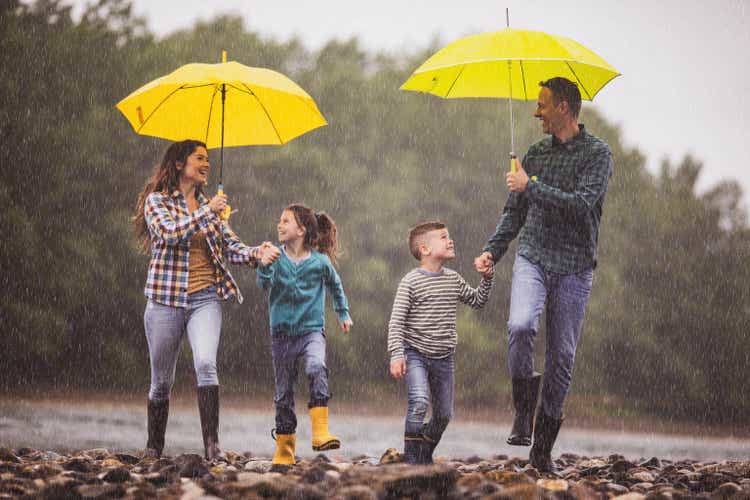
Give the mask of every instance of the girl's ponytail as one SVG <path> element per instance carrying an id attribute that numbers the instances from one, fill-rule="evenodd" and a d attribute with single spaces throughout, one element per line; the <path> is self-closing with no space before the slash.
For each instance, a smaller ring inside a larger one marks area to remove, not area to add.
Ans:
<path id="1" fill-rule="evenodd" d="M 318 232 L 316 244 L 318 251 L 327 255 L 331 260 L 334 265 L 337 265 L 337 258 L 340 254 L 338 246 L 337 233 L 337 228 L 333 219 L 326 213 L 321 211 L 314 214 L 318 224 Z"/>

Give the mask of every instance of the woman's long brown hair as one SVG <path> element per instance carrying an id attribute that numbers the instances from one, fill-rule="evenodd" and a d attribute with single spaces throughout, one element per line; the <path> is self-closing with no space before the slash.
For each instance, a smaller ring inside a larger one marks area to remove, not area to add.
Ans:
<path id="1" fill-rule="evenodd" d="M 315 212 L 304 204 L 296 203 L 285 207 L 294 214 L 297 224 L 301 227 L 305 228 L 304 244 L 309 247 L 327 255 L 331 260 L 334 265 L 337 265 L 339 254 L 340 256 L 337 237 L 337 228 L 333 219 L 325 212 Z"/>
<path id="2" fill-rule="evenodd" d="M 187 140 L 173 143 L 166 151 L 160 164 L 155 167 L 152 175 L 148 178 L 142 191 L 138 197 L 132 220 L 136 236 L 140 243 L 141 249 L 144 253 L 148 253 L 150 245 L 150 234 L 145 219 L 144 208 L 147 197 L 154 192 L 170 193 L 179 188 L 179 178 L 180 172 L 177 168 L 178 163 L 185 165 L 189 156 L 199 147 L 207 148 L 203 142 L 195 140 Z M 202 192 L 201 187 L 197 187 L 197 192 Z"/>

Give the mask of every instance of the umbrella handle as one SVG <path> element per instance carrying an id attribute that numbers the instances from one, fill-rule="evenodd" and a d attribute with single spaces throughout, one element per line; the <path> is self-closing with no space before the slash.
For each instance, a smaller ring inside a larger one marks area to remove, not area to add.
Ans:
<path id="1" fill-rule="evenodd" d="M 510 170 L 513 174 L 517 172 L 517 157 L 514 153 L 510 153 Z"/>
<path id="2" fill-rule="evenodd" d="M 232 212 L 231 210 L 231 206 L 227 203 L 223 212 L 219 214 L 219 218 L 224 221 L 228 220 Z M 219 185 L 217 190 L 217 194 L 219 195 L 223 195 L 224 193 L 223 185 Z"/>

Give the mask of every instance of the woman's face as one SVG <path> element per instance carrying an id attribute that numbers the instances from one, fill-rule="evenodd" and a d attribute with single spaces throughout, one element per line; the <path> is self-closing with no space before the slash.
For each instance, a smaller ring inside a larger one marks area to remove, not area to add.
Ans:
<path id="1" fill-rule="evenodd" d="M 187 158 L 185 163 L 181 168 L 178 163 L 178 170 L 180 170 L 180 180 L 188 181 L 196 185 L 205 185 L 208 181 L 208 175 L 210 168 L 207 152 L 205 148 L 198 146 Z"/>

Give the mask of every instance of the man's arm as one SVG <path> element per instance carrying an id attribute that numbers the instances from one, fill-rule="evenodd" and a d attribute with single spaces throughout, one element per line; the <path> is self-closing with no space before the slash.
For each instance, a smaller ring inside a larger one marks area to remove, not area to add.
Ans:
<path id="1" fill-rule="evenodd" d="M 508 197 L 506 204 L 498 221 L 495 232 L 488 240 L 482 252 L 488 252 L 492 255 L 492 259 L 495 263 L 504 255 L 513 239 L 517 236 L 525 221 L 528 210 L 528 200 L 524 193 L 515 193 L 511 192 Z"/>

